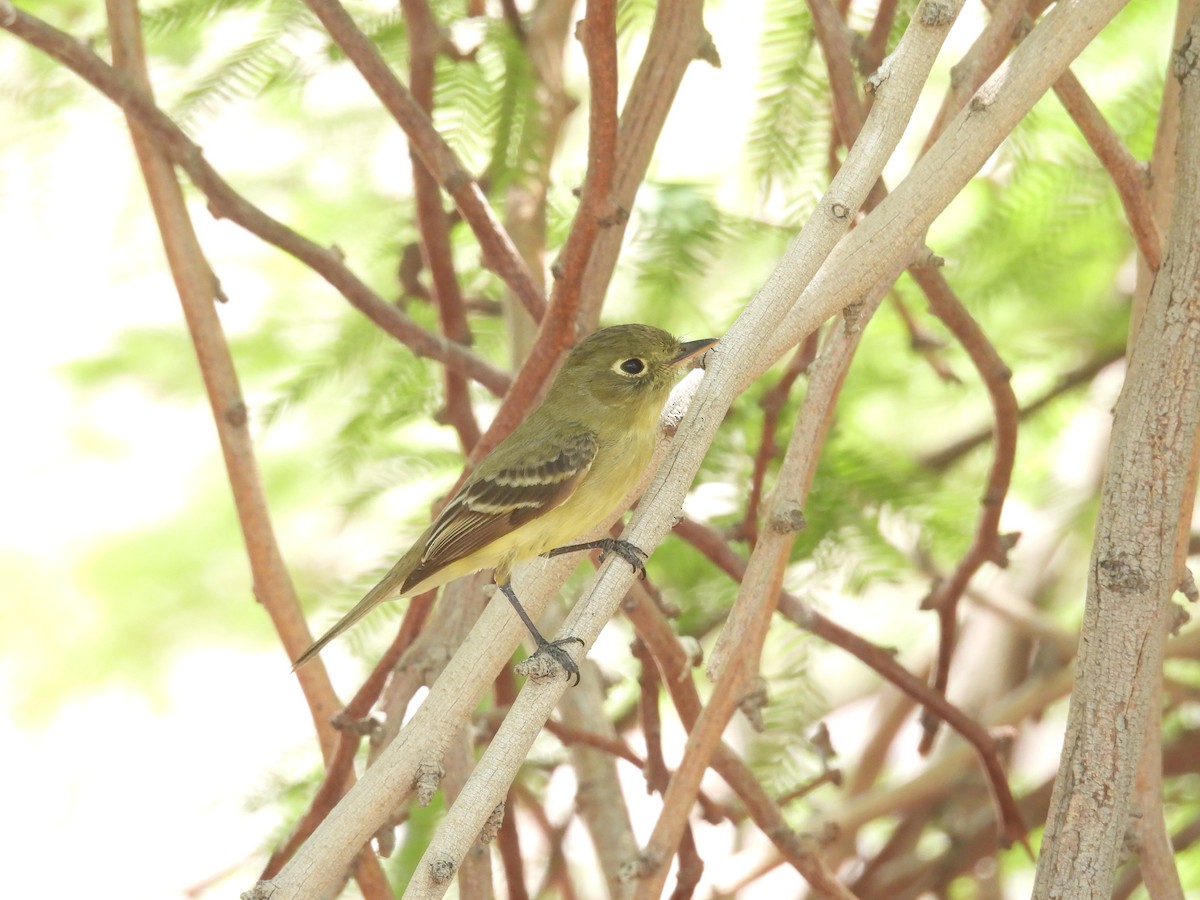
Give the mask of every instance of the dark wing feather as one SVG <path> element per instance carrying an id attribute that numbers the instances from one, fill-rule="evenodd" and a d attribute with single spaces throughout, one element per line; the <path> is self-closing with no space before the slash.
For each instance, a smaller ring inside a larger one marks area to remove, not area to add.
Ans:
<path id="1" fill-rule="evenodd" d="M 551 448 L 542 448 L 542 458 L 481 475 L 467 482 L 444 509 L 432 527 L 421 561 L 405 580 L 404 590 L 408 590 L 447 565 L 465 557 L 561 504 L 571 495 L 592 464 L 598 447 L 591 433 L 579 433 Z"/>

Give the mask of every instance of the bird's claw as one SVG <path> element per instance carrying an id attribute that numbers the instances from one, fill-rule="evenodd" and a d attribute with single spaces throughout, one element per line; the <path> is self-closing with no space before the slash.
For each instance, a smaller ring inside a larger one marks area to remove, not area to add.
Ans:
<path id="1" fill-rule="evenodd" d="M 576 686 L 580 681 L 580 669 L 568 652 L 564 649 L 564 645 L 575 643 L 582 646 L 584 641 L 574 636 L 562 639 L 551 641 L 545 641 L 539 644 L 537 651 L 521 665 L 529 675 L 546 677 L 549 673 L 543 668 L 538 670 L 526 665 L 537 660 L 551 660 L 566 672 L 568 684 L 572 684 L 572 677 Z"/>
<path id="2" fill-rule="evenodd" d="M 643 580 L 646 576 L 646 569 L 645 564 L 648 554 L 631 542 L 621 539 L 610 539 L 603 544 L 603 551 L 600 558 L 602 564 L 610 553 L 614 553 L 629 564 L 634 572 Z"/>

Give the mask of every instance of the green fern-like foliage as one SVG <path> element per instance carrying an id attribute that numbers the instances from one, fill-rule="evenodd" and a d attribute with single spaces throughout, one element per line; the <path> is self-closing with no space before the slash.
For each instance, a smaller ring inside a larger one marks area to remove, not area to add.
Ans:
<path id="1" fill-rule="evenodd" d="M 764 28 L 761 43 L 758 97 L 746 144 L 746 160 L 750 173 L 765 195 L 776 185 L 792 191 L 822 169 L 829 136 L 828 106 L 823 65 L 815 48 L 811 19 L 806 6 L 781 0 L 771 0 L 764 12 Z"/>

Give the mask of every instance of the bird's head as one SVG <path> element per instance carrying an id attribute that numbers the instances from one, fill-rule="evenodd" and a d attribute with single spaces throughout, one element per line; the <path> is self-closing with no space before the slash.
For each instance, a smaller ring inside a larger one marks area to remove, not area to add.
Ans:
<path id="1" fill-rule="evenodd" d="M 649 325 L 629 324 L 603 328 L 588 336 L 573 349 L 565 362 L 552 390 L 561 402 L 574 396 L 576 403 L 593 402 L 601 410 L 626 410 L 631 418 L 652 415 L 659 415 L 681 370 L 692 360 L 716 343 L 716 338 L 682 342 L 664 330 Z"/>

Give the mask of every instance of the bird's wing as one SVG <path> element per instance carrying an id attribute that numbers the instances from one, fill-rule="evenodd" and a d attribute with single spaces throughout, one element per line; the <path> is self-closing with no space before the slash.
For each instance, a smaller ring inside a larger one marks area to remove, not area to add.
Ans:
<path id="1" fill-rule="evenodd" d="M 465 557 L 560 505 L 571 495 L 590 468 L 597 452 L 597 441 L 591 432 L 579 432 L 546 448 L 526 447 L 520 455 L 523 462 L 481 473 L 463 486 L 441 513 L 432 528 L 421 561 L 405 580 L 404 590 L 408 590 L 448 564 Z"/>

